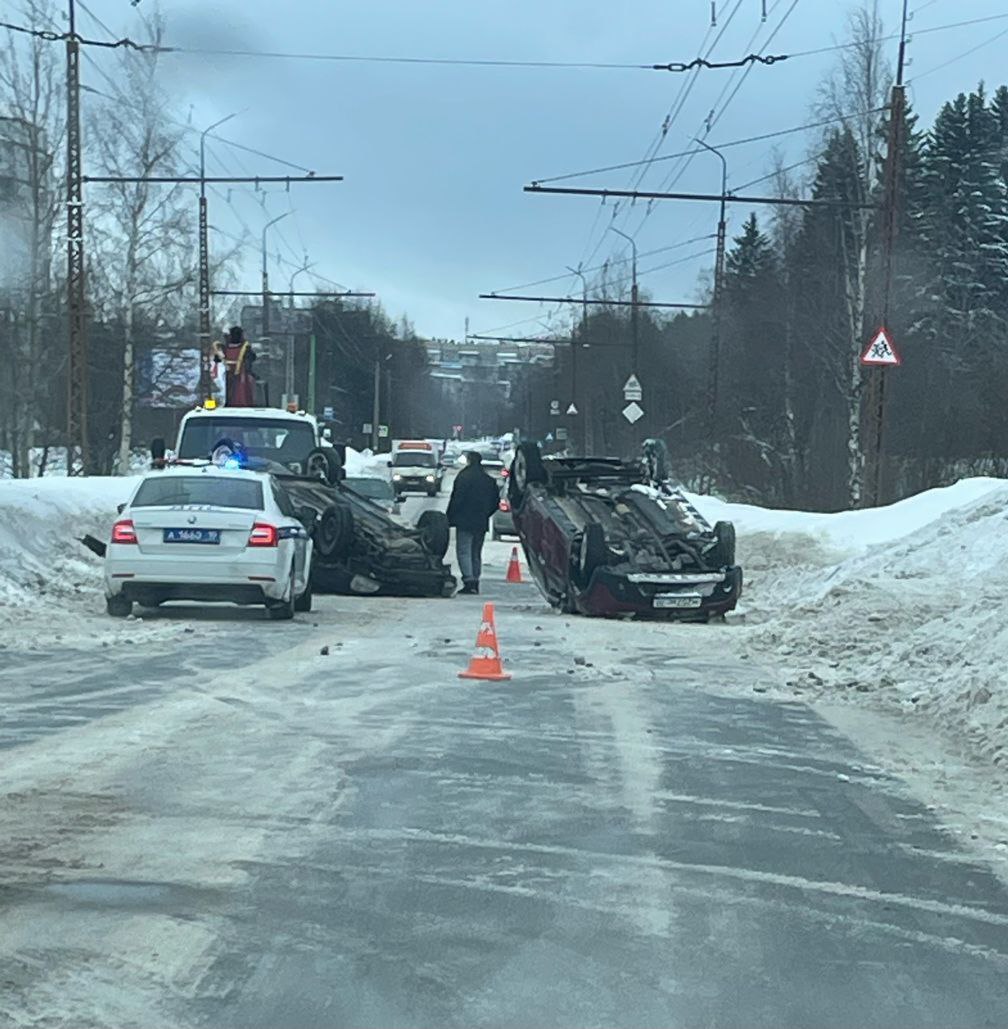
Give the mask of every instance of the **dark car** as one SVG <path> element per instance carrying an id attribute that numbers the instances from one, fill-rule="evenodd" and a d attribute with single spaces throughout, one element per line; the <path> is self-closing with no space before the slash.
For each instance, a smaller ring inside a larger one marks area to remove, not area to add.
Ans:
<path id="1" fill-rule="evenodd" d="M 709 526 L 678 489 L 651 481 L 643 463 L 604 458 L 543 458 L 537 445 L 528 443 L 519 446 L 508 479 L 508 493 L 515 525 L 532 575 L 548 602 L 566 612 L 597 616 L 629 616 L 704 621 L 734 609 L 741 593 L 742 571 L 735 563 L 735 532 L 730 521 Z"/>
<path id="2" fill-rule="evenodd" d="M 502 478 L 500 488 L 500 500 L 498 506 L 491 519 L 491 535 L 493 540 L 499 540 L 506 536 L 516 536 L 517 532 L 511 512 L 510 502 L 508 497 L 507 480 Z"/>

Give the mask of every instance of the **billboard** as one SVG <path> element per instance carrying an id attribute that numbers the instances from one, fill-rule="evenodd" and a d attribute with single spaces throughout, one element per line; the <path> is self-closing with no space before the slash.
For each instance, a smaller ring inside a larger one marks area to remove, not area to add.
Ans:
<path id="1" fill-rule="evenodd" d="M 136 353 L 136 404 L 142 407 L 180 409 L 194 406 L 198 402 L 200 371 L 200 352 L 197 347 L 180 349 L 154 348 Z"/>

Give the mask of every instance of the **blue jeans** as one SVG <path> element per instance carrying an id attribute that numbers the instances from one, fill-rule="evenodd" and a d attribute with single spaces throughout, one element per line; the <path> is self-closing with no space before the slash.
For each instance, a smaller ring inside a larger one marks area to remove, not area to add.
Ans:
<path id="1" fill-rule="evenodd" d="M 482 570 L 481 553 L 486 532 L 474 532 L 462 529 L 456 529 L 456 554 L 462 577 L 464 583 L 478 583 Z"/>

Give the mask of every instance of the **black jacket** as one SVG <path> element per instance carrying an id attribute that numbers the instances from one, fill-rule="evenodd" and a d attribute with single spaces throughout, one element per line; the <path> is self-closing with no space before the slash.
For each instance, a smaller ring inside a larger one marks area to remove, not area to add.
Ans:
<path id="1" fill-rule="evenodd" d="M 489 519 L 498 508 L 499 500 L 499 489 L 497 484 L 481 467 L 470 465 L 461 470 L 456 477 L 447 510 L 449 525 L 465 531 L 486 533 Z"/>

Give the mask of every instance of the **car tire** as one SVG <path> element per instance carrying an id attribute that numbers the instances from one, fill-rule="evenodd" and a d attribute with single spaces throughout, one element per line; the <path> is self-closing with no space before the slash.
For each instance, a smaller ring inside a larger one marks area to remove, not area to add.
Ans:
<path id="1" fill-rule="evenodd" d="M 439 560 L 443 559 L 448 549 L 450 537 L 450 530 L 446 514 L 439 511 L 429 510 L 422 513 L 416 522 L 416 527 L 420 534 L 425 549 Z"/>
<path id="2" fill-rule="evenodd" d="M 133 603 L 121 594 L 106 598 L 106 610 L 108 615 L 119 618 L 125 618 L 132 614 Z"/>
<path id="3" fill-rule="evenodd" d="M 268 600 L 266 605 L 268 613 L 270 619 L 282 621 L 294 619 L 296 601 L 294 583 L 294 572 L 292 566 L 287 598 L 283 600 Z"/>
<path id="4" fill-rule="evenodd" d="M 577 559 L 578 576 L 582 585 L 587 586 L 594 572 L 600 567 L 608 563 L 608 550 L 602 526 L 595 522 L 591 522 L 586 525 L 582 534 Z"/>
<path id="5" fill-rule="evenodd" d="M 339 454 L 335 449 L 327 447 L 317 447 L 310 452 L 305 460 L 304 473 L 308 476 L 321 478 L 330 485 L 336 485 L 344 476 L 343 466 Z"/>
<path id="6" fill-rule="evenodd" d="M 734 524 L 728 521 L 717 521 L 713 530 L 716 541 L 715 545 L 708 553 L 707 557 L 712 566 L 718 568 L 735 566 L 736 556 L 736 534 Z"/>
<path id="7" fill-rule="evenodd" d="M 320 556 L 327 559 L 341 559 L 347 556 L 352 545 L 354 534 L 353 512 L 347 507 L 333 503 L 324 509 L 318 520 L 314 536 L 314 547 Z"/>
<path id="8" fill-rule="evenodd" d="M 520 507 L 529 484 L 545 481 L 547 476 L 539 446 L 535 443 L 521 443 L 519 445 L 508 476 L 508 497 L 512 508 Z"/>
<path id="9" fill-rule="evenodd" d="M 313 604 L 313 590 L 310 575 L 308 582 L 304 591 L 294 599 L 294 610 L 299 613 L 306 613 L 311 612 Z"/>

